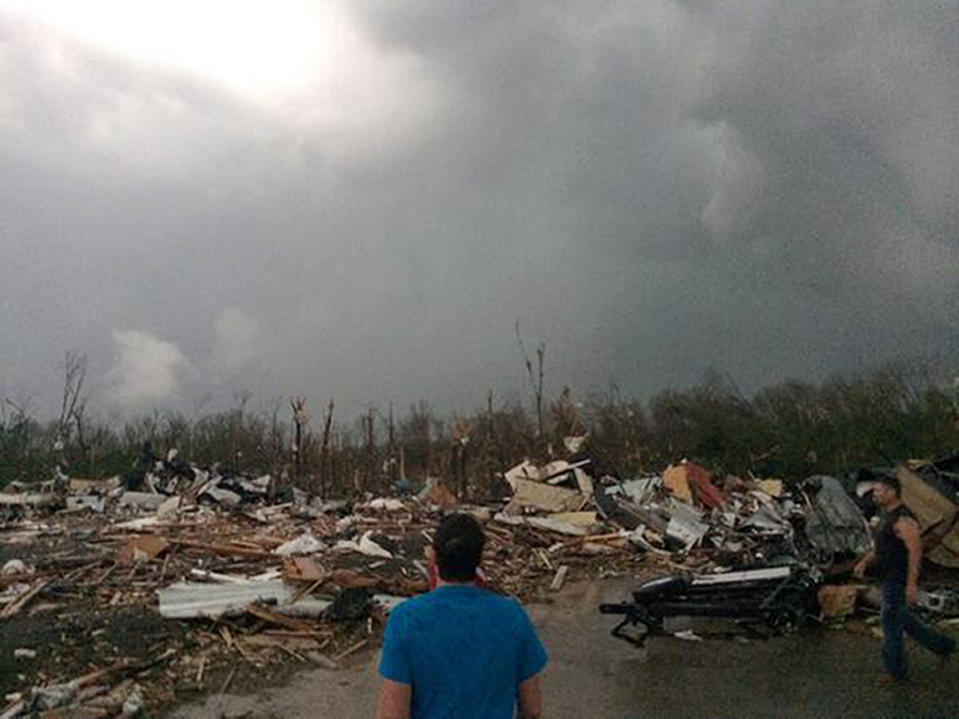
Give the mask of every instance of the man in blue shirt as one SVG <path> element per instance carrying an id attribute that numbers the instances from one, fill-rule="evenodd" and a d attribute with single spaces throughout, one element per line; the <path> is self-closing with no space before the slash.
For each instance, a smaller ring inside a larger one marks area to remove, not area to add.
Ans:
<path id="1" fill-rule="evenodd" d="M 439 573 L 439 582 L 436 590 L 403 603 L 392 611 L 387 625 L 379 670 L 383 680 L 375 719 L 513 719 L 517 702 L 523 719 L 538 719 L 541 715 L 542 698 L 539 676 L 548 658 L 524 609 L 515 601 L 476 586 L 475 579 L 486 538 L 477 520 L 469 514 L 452 514 L 442 522 L 435 533 L 432 547 Z"/>

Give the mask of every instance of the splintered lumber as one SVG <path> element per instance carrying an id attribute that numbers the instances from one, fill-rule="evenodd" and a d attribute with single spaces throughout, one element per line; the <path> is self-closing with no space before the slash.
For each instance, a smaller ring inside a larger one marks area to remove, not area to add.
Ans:
<path id="1" fill-rule="evenodd" d="M 254 603 L 248 606 L 246 610 L 248 613 L 264 621 L 290 629 L 304 631 L 308 631 L 314 627 L 310 623 L 270 611 L 263 607 Z"/>
<path id="2" fill-rule="evenodd" d="M 363 639 L 333 657 L 334 662 L 338 662 L 354 653 L 364 647 L 368 643 L 368 639 Z"/>
<path id="3" fill-rule="evenodd" d="M 324 583 L 325 579 L 318 579 L 309 585 L 305 585 L 298 590 L 291 600 L 290 604 L 295 604 L 302 598 L 307 595 L 312 593 L 316 589 Z"/>
<path id="4" fill-rule="evenodd" d="M 228 689 L 235 675 L 237 670 L 237 666 L 235 664 L 226 678 L 222 684 L 219 690 L 219 694 L 224 694 Z"/>
<path id="5" fill-rule="evenodd" d="M 569 570 L 569 565 L 561 565 L 558 569 L 551 583 L 550 588 L 551 591 L 557 591 L 562 587 Z"/>
<path id="6" fill-rule="evenodd" d="M 271 552 L 265 550 L 231 545 L 214 544 L 205 542 L 173 538 L 166 538 L 172 545 L 195 549 L 201 549 L 207 552 L 227 556 L 241 556 L 261 558 L 276 558 Z"/>
<path id="7" fill-rule="evenodd" d="M 47 586 L 50 584 L 50 580 L 41 580 L 31 588 L 23 593 L 15 600 L 6 606 L 0 613 L 0 619 L 5 619 L 15 615 L 21 611 L 29 602 Z"/>
<path id="8" fill-rule="evenodd" d="M 330 638 L 332 630 L 327 629 L 323 630 L 312 629 L 308 630 L 293 630 L 271 629 L 266 629 L 261 632 L 265 635 L 278 637 L 311 639 L 315 641 L 326 640 Z"/>
<path id="9" fill-rule="evenodd" d="M 580 537 L 569 541 L 557 544 L 549 548 L 549 553 L 554 553 L 563 549 L 589 543 L 594 544 L 612 542 L 616 540 L 622 540 L 627 537 L 621 530 L 617 532 Z"/>
<path id="10" fill-rule="evenodd" d="M 309 651 L 306 655 L 309 660 L 329 670 L 335 670 L 339 669 L 339 665 L 336 661 L 317 651 Z"/>

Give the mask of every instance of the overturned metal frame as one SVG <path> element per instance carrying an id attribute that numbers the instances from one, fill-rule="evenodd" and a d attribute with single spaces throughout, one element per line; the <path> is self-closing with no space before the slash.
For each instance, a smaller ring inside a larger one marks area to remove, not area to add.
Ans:
<path id="1" fill-rule="evenodd" d="M 675 575 L 646 582 L 633 592 L 633 601 L 603 604 L 599 606 L 600 613 L 624 616 L 610 634 L 641 648 L 648 637 L 665 635 L 665 618 L 678 616 L 727 618 L 741 620 L 774 632 L 801 625 L 807 616 L 807 610 L 814 606 L 817 581 L 810 571 L 799 565 L 748 570 L 716 575 L 705 575 L 688 578 L 681 575 Z M 638 628 L 638 634 L 627 631 L 630 627 Z"/>

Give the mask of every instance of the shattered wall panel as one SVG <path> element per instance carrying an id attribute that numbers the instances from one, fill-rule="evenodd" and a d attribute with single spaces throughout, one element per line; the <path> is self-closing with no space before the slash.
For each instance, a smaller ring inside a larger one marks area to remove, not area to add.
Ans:
<path id="1" fill-rule="evenodd" d="M 899 465 L 896 469 L 896 473 L 902 485 L 902 500 L 916 516 L 920 525 L 924 530 L 940 522 L 946 527 L 951 527 L 938 543 L 926 552 L 926 556 L 929 560 L 942 566 L 959 568 L 959 524 L 956 505 L 923 480 L 920 476 L 904 465 Z"/>
<path id="2" fill-rule="evenodd" d="M 531 480 L 514 477 L 513 481 L 515 490 L 514 501 L 523 507 L 530 507 L 551 513 L 560 512 L 577 511 L 588 501 L 588 497 L 576 491 L 552 486 Z"/>

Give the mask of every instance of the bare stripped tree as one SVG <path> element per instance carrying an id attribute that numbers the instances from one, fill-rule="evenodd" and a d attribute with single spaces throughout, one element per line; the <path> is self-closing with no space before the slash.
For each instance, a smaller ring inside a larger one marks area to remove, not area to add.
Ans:
<path id="1" fill-rule="evenodd" d="M 303 430 L 309 419 L 306 409 L 306 397 L 290 398 L 291 408 L 293 412 L 294 434 L 294 441 L 292 449 L 294 456 L 294 480 L 298 482 L 300 478 L 302 463 L 303 435 Z"/>
<path id="2" fill-rule="evenodd" d="M 254 395 L 250 390 L 241 390 L 233 389 L 233 397 L 236 408 L 233 410 L 230 421 L 230 460 L 235 471 L 240 469 L 242 457 L 242 452 L 240 444 L 244 430 L 245 422 L 246 405 Z"/>
<path id="3" fill-rule="evenodd" d="M 327 493 L 332 485 L 334 472 L 331 457 L 331 432 L 334 407 L 334 402 L 331 397 L 328 407 L 325 419 L 320 454 L 320 467 L 321 481 L 320 485 L 321 499 L 325 500 L 327 497 Z"/>
<path id="4" fill-rule="evenodd" d="M 87 356 L 79 354 L 76 350 L 69 350 L 65 352 L 64 367 L 64 383 L 60 415 L 58 419 L 54 447 L 57 453 L 65 453 L 76 429 L 81 451 L 85 454 L 86 450 L 83 432 L 83 415 L 85 410 L 86 398 L 81 396 L 87 367 Z"/>
<path id="5" fill-rule="evenodd" d="M 388 481 L 391 487 L 394 486 L 399 478 L 399 464 L 397 459 L 396 442 L 396 437 L 393 402 L 391 400 L 389 404 L 388 427 L 388 436 L 387 459 L 386 465 Z"/>
<path id="6" fill-rule="evenodd" d="M 377 475 L 376 468 L 376 437 L 374 421 L 375 417 L 379 412 L 375 407 L 369 406 L 366 415 L 361 418 L 364 434 L 364 454 L 362 482 L 358 489 L 360 493 L 374 487 L 373 483 Z"/>
<path id="7" fill-rule="evenodd" d="M 534 395 L 537 420 L 537 436 L 542 437 L 544 432 L 543 409 L 543 388 L 544 368 L 545 342 L 540 342 L 536 349 L 537 361 L 537 371 L 535 376 L 532 363 L 524 345 L 520 331 L 519 319 L 517 318 L 515 324 L 515 332 L 527 372 L 528 379 Z"/>

